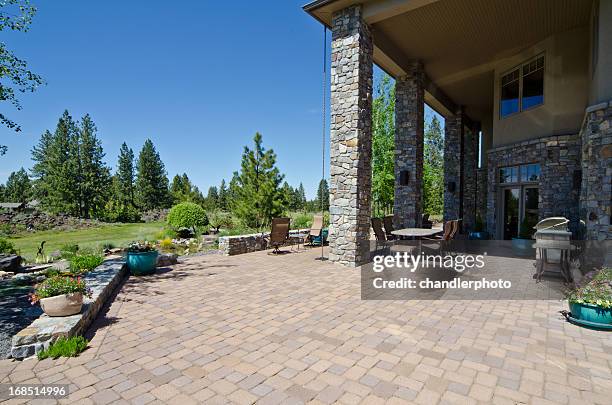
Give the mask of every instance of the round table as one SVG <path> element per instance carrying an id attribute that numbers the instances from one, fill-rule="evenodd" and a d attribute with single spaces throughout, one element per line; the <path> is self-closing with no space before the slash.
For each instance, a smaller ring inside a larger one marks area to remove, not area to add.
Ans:
<path id="1" fill-rule="evenodd" d="M 418 242 L 417 246 L 419 254 L 422 250 L 422 242 L 421 238 L 427 236 L 432 236 L 441 232 L 441 229 L 413 228 L 405 228 L 392 231 L 390 233 L 401 238 L 417 238 Z"/>

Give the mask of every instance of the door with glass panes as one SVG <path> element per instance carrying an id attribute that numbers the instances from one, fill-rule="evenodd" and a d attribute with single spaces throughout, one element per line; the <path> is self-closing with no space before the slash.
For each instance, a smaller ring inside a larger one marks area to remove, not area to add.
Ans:
<path id="1" fill-rule="evenodd" d="M 498 226 L 498 235 L 501 239 L 508 240 L 519 237 L 531 237 L 533 233 L 533 226 L 538 222 L 539 216 L 538 210 L 539 206 L 539 189 L 538 184 L 540 176 L 540 164 L 529 164 L 504 167 L 499 169 L 499 183 L 501 188 L 500 199 L 500 216 L 501 220 Z"/>

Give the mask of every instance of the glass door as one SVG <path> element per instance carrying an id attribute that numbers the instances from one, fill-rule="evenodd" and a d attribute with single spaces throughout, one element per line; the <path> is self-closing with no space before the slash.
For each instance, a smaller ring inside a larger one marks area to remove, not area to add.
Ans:
<path id="1" fill-rule="evenodd" d="M 502 235 L 503 240 L 508 240 L 518 236 L 518 227 L 520 219 L 520 187 L 514 187 L 512 188 L 505 188 L 503 191 L 503 212 Z"/>

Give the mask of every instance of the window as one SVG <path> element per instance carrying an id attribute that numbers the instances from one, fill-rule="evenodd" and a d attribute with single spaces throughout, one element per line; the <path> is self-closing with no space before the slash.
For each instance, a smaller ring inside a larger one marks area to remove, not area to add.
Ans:
<path id="1" fill-rule="evenodd" d="M 540 164 L 525 164 L 525 165 L 500 168 L 499 171 L 501 184 L 508 183 L 517 183 L 534 182 L 538 182 L 540 178 Z"/>
<path id="2" fill-rule="evenodd" d="M 515 113 L 529 109 L 544 103 L 544 56 L 539 57 L 526 63 L 501 77 L 500 106 L 500 116 L 503 118 Z"/>

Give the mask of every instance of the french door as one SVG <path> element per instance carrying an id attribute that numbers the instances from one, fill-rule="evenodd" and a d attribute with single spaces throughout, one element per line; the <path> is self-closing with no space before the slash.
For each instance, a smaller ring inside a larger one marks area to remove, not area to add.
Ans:
<path id="1" fill-rule="evenodd" d="M 530 185 L 528 186 L 511 186 L 502 188 L 501 203 L 501 239 L 508 240 L 519 236 L 521 223 L 525 220 L 530 224 L 535 224 L 538 220 L 538 210 L 539 190 L 537 186 Z"/>

